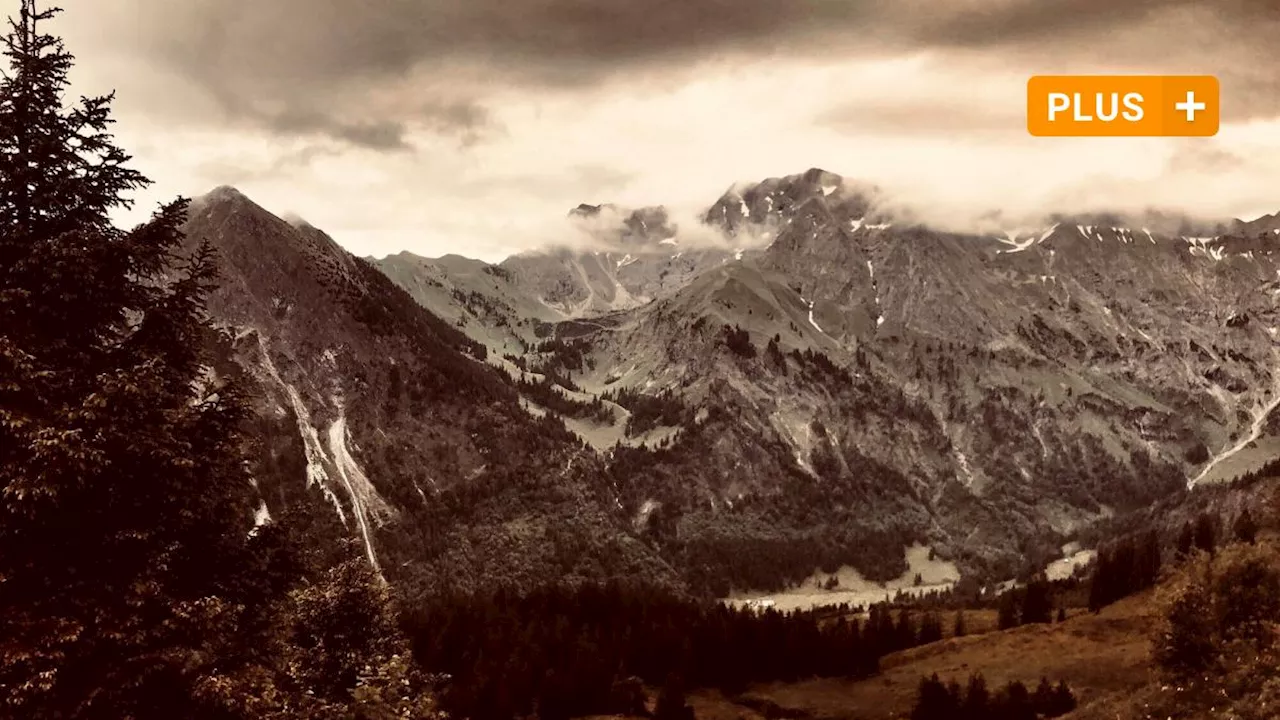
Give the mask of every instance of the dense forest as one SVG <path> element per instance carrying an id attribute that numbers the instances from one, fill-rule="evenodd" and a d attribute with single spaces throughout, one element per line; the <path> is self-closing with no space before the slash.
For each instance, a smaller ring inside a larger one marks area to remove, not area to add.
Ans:
<path id="1" fill-rule="evenodd" d="M 720 603 L 694 601 L 668 591 L 643 585 L 613 582 L 570 589 L 553 587 L 518 596 L 502 592 L 433 600 L 408 608 L 403 621 L 418 660 L 428 672 L 451 676 L 441 699 L 445 708 L 460 717 L 523 717 L 533 714 L 546 720 L 597 714 L 643 714 L 645 687 L 663 688 L 674 682 L 683 689 L 716 688 L 733 695 L 754 683 L 824 677 L 865 677 L 875 674 L 882 655 L 942 639 L 942 616 L 876 604 L 863 619 L 851 612 L 810 611 L 780 612 L 772 609 L 732 608 Z"/>

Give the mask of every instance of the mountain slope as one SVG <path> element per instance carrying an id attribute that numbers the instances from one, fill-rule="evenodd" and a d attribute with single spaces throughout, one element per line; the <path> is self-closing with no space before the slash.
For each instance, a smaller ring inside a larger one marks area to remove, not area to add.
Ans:
<path id="1" fill-rule="evenodd" d="M 217 251 L 223 282 L 208 304 L 213 317 L 236 334 L 231 357 L 256 387 L 263 446 L 256 472 L 266 508 L 259 513 L 275 517 L 299 509 L 321 541 L 354 536 L 386 578 L 417 591 L 505 583 L 528 587 L 549 578 L 644 573 L 660 579 L 670 573 L 642 545 L 624 535 L 611 490 L 599 482 L 598 461 L 555 419 L 536 420 L 523 410 L 507 378 L 481 361 L 485 348 L 421 307 L 370 264 L 349 255 L 315 227 L 286 224 L 230 188 L 221 188 L 192 204 L 187 229 L 190 242 L 210 241 Z"/>
<path id="2" fill-rule="evenodd" d="M 1279 236 L 1240 225 L 1206 238 L 1168 234 L 1196 229 L 1189 221 L 1151 216 L 1152 228 L 1129 224 L 1122 218 L 1057 218 L 1056 224 L 979 236 L 940 232 L 913 224 L 881 207 L 877 191 L 820 170 L 732 188 L 710 208 L 704 219 L 730 237 L 764 238 L 769 247 L 704 268 L 678 287 L 639 307 L 555 325 L 556 353 L 529 353 L 528 364 L 557 370 L 572 386 L 625 408 L 636 433 L 666 428 L 667 449 L 614 450 L 609 463 L 624 506 L 645 538 L 701 589 L 758 588 L 848 563 L 874 579 L 892 578 L 904 569 L 902 547 L 926 542 L 969 572 L 1008 578 L 1026 563 L 1040 564 L 1090 524 L 1183 491 L 1189 481 L 1207 482 L 1239 475 L 1280 452 L 1270 421 L 1278 396 L 1275 295 L 1280 292 Z"/>

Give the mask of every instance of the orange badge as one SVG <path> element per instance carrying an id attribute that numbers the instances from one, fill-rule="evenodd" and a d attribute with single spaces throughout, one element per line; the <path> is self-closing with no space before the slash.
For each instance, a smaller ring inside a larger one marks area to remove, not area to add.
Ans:
<path id="1" fill-rule="evenodd" d="M 1120 137 L 1158 136 L 1205 137 L 1218 134 L 1220 116 L 1219 83 L 1214 76 L 1036 76 L 1029 79 L 1027 97 L 1027 127 L 1031 135 L 1047 137 L 1115 136 Z"/>

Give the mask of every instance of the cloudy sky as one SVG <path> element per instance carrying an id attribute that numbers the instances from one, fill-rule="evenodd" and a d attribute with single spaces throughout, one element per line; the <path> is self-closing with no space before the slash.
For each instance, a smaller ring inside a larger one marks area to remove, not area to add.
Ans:
<path id="1" fill-rule="evenodd" d="M 879 185 L 939 224 L 961 225 L 995 208 L 1014 218 L 1054 211 L 1172 207 L 1200 214 L 1250 217 L 1280 209 L 1280 7 L 1272 0 L 392 0 L 75 0 L 55 24 L 78 59 L 74 89 L 87 95 L 116 90 L 117 136 L 157 185 L 140 198 L 142 208 L 174 194 L 199 195 L 218 185 L 232 184 L 275 213 L 301 215 L 358 254 L 384 255 L 406 249 L 428 256 L 454 252 L 490 260 L 558 238 L 568 209 L 582 202 L 667 206 L 689 214 L 712 203 L 730 184 L 821 168 Z M 1026 135 L 1025 84 L 1031 74 L 1215 74 L 1222 80 L 1223 130 L 1213 139 L 1046 139 Z"/>

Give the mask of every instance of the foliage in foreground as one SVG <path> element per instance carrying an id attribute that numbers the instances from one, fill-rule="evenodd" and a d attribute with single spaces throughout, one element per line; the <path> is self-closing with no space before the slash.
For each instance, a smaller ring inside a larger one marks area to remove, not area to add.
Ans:
<path id="1" fill-rule="evenodd" d="M 132 232 L 115 228 L 108 213 L 129 204 L 124 195 L 147 184 L 112 140 L 109 95 L 63 107 L 72 59 L 59 40 L 38 30 L 56 13 L 25 0 L 4 42 L 10 68 L 0 87 L 0 716 L 30 718 L 271 718 L 428 717 L 434 712 L 430 693 L 408 664 L 382 584 L 355 560 L 328 570 L 313 567 L 286 523 L 253 527 L 253 487 L 244 458 L 246 405 L 235 379 L 212 372 L 209 348 L 221 339 L 204 316 L 204 299 L 217 278 L 211 249 L 183 250 L 186 201 L 173 201 Z"/>
<path id="2" fill-rule="evenodd" d="M 1280 665 L 1280 555 L 1274 545 L 1241 542 L 1220 550 L 1216 557 L 1203 554 L 1189 561 L 1165 592 L 1162 628 L 1154 643 L 1154 656 L 1163 679 L 1144 706 L 1141 718 L 1261 720 L 1275 717 L 1280 710 L 1280 678 L 1274 670 Z"/>

